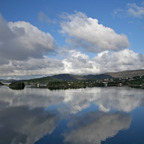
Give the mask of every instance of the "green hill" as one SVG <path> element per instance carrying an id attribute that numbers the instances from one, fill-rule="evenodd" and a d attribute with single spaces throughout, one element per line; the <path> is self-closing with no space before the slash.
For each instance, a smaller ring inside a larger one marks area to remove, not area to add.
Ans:
<path id="1" fill-rule="evenodd" d="M 63 74 L 58 74 L 60 75 L 56 75 L 45 77 L 39 78 L 27 80 L 23 81 L 27 84 L 40 83 L 46 84 L 52 81 L 59 80 L 70 81 L 85 80 L 101 80 L 105 79 L 109 78 L 107 79 L 112 79 L 113 77 L 109 75 L 105 74 L 95 75 L 79 75 Z"/>
<path id="2" fill-rule="evenodd" d="M 41 77 L 43 78 L 39 78 L 27 80 L 22 80 L 26 83 L 24 84 L 34 84 L 39 83 L 46 84 L 51 81 L 56 80 L 58 79 L 51 77 Z"/>
<path id="3" fill-rule="evenodd" d="M 103 74 L 97 74 L 81 75 L 65 74 L 61 74 L 50 76 L 39 78 L 27 80 L 24 80 L 25 84 L 33 84 L 38 83 L 47 84 L 52 81 L 59 80 L 71 81 L 82 80 L 101 80 L 108 79 L 123 78 L 129 78 L 137 76 L 143 76 L 144 74 L 144 70 L 133 70 L 129 71 L 115 72 L 111 72 Z"/>

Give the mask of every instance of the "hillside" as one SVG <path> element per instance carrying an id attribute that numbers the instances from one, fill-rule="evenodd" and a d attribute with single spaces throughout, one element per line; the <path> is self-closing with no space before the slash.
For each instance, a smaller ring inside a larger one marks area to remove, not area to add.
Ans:
<path id="1" fill-rule="evenodd" d="M 118 72 L 111 72 L 103 74 L 96 74 L 80 75 L 65 74 L 61 74 L 52 76 L 50 77 L 63 80 L 92 80 L 90 79 L 97 80 L 101 80 L 105 79 L 109 78 L 107 79 L 121 78 L 125 78 L 139 76 L 143 76 L 144 74 L 144 70 L 142 69 L 140 70 L 130 70 Z"/>
<path id="2" fill-rule="evenodd" d="M 50 76 L 53 78 L 64 80 L 76 80 L 78 79 L 74 76 L 76 75 L 66 74 L 61 74 L 57 75 Z"/>
<path id="3" fill-rule="evenodd" d="M 41 83 L 46 84 L 50 81 L 57 80 L 55 78 L 49 77 L 41 77 L 43 78 L 39 78 L 27 80 L 23 80 L 26 84 L 30 84 Z"/>
<path id="4" fill-rule="evenodd" d="M 101 80 L 108 79 L 123 78 L 128 78 L 128 77 L 130 78 L 136 76 L 144 76 L 144 70 L 133 70 L 129 71 L 115 72 L 113 72 L 102 74 L 97 74 L 81 75 L 65 74 L 61 74 L 50 76 L 39 78 L 27 80 L 24 80 L 25 84 L 37 84 L 35 83 L 47 84 L 52 81 L 62 80 L 66 81 L 70 81 L 85 80 Z"/>
<path id="5" fill-rule="evenodd" d="M 107 74 L 100 74 L 96 75 L 86 75 L 82 77 L 85 78 L 87 80 L 93 79 L 94 80 L 98 80 L 109 79 L 113 79 L 113 77 Z"/>
<path id="6" fill-rule="evenodd" d="M 144 70 L 142 69 L 140 70 L 130 70 L 118 72 L 114 72 L 106 73 L 108 75 L 112 76 L 114 78 L 129 78 L 127 77 L 131 78 L 129 77 L 139 76 L 143 76 L 144 74 Z"/>
<path id="7" fill-rule="evenodd" d="M 112 79 L 113 77 L 109 75 L 105 74 L 93 75 L 80 75 L 64 74 L 60 74 L 56 75 L 50 76 L 39 78 L 27 80 L 25 80 L 23 81 L 27 84 L 37 83 L 41 83 L 46 84 L 52 81 L 61 80 L 69 81 L 84 80 L 103 80 L 109 78 L 107 79 Z"/>
<path id="8" fill-rule="evenodd" d="M 90 79 L 97 80 L 101 80 L 109 78 L 109 79 L 114 77 L 111 76 L 106 74 L 102 74 L 92 75 L 93 74 L 85 75 L 79 75 L 65 74 L 60 74 L 58 75 L 54 75 L 50 77 L 53 78 L 54 78 L 62 80 L 92 80 Z"/>
<path id="9" fill-rule="evenodd" d="M 30 85 L 30 87 L 35 87 L 46 88 L 46 87 L 52 90 L 59 89 L 78 88 L 95 87 L 114 86 L 127 86 L 137 88 L 144 88 L 144 70 L 132 70 L 130 71 L 114 72 L 102 74 L 92 75 L 93 74 L 85 75 L 79 75 L 65 74 L 61 74 L 50 76 L 39 78 L 27 80 L 17 81 L 25 84 L 23 85 Z M 14 85 L 18 86 L 16 85 L 18 83 L 15 83 Z M 123 78 L 121 79 L 116 79 L 118 78 Z M 17 86 L 16 88 L 14 87 L 16 90 Z M 19 86 L 21 85 L 17 85 Z"/>
<path id="10" fill-rule="evenodd" d="M 0 82 L 5 83 L 11 83 L 15 81 L 17 80 L 11 79 L 8 80 L 0 79 Z"/>

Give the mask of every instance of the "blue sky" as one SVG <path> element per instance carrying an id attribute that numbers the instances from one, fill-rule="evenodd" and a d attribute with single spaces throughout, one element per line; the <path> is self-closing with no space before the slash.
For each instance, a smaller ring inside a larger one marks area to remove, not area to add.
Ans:
<path id="1" fill-rule="evenodd" d="M 7 78 L 24 76 L 25 77 L 55 74 L 62 73 L 73 73 L 77 74 L 102 73 L 112 71 L 119 71 L 133 69 L 143 69 L 144 55 L 144 0 L 118 0 L 120 1 L 112 0 L 70 0 L 72 1 L 64 0 L 24 0 L 0 0 L 0 51 L 0 79 L 6 76 Z"/>

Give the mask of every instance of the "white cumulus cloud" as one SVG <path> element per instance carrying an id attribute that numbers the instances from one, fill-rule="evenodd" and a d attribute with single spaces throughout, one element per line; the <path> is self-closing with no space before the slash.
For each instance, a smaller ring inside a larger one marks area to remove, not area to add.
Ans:
<path id="1" fill-rule="evenodd" d="M 27 22 L 22 21 L 16 22 L 6 22 L 2 16 L 0 14 L 0 57 L 6 58 L 7 59 L 22 60 L 26 59 L 30 57 L 38 58 L 42 57 L 50 52 L 51 52 L 55 51 L 56 47 L 56 44 L 54 38 L 48 33 L 43 32 L 36 27 Z"/>
<path id="2" fill-rule="evenodd" d="M 131 70 L 136 69 L 143 69 L 144 67 L 143 62 L 144 64 L 144 55 L 136 53 L 134 51 L 127 49 L 126 49 L 119 51 L 115 52 L 105 51 L 101 53 L 100 53 L 95 57 L 93 59 L 93 64 L 98 67 L 100 72 L 115 71 Z"/>
<path id="3" fill-rule="evenodd" d="M 89 56 L 80 52 L 75 50 L 71 50 L 66 58 L 62 61 L 64 65 L 64 69 L 66 73 L 84 73 L 82 74 L 90 72 L 92 69 L 93 71 L 92 60 L 91 62 Z"/>
<path id="4" fill-rule="evenodd" d="M 100 73 L 118 71 L 138 69 L 144 69 L 144 55 L 135 52 L 129 49 L 122 49 L 128 46 L 128 41 L 126 36 L 122 34 L 118 34 L 113 30 L 98 23 L 97 19 L 90 18 L 82 13 L 78 12 L 74 14 L 66 16 L 67 20 L 64 20 L 61 24 L 61 32 L 69 35 L 69 39 L 66 40 L 72 43 L 76 46 L 85 48 L 87 51 L 91 51 L 98 52 L 95 57 L 91 58 L 88 54 L 75 49 L 74 48 L 69 50 L 65 47 L 65 53 L 63 58 L 59 57 L 63 49 L 57 49 L 56 43 L 54 39 L 51 35 L 40 30 L 38 28 L 27 22 L 22 21 L 16 22 L 7 22 L 0 14 L 0 76 L 19 76 L 42 75 L 57 74 L 62 73 L 85 74 L 96 74 Z M 59 50 L 55 58 L 49 58 L 47 55 Z M 112 50 L 118 50 L 116 51 L 110 51 Z"/>
<path id="5" fill-rule="evenodd" d="M 95 74 L 109 72 L 139 69 L 144 69 L 144 64 L 143 66 L 144 60 L 144 56 L 143 54 L 135 53 L 134 51 L 127 49 L 122 50 L 113 52 L 109 51 L 104 51 L 100 53 L 98 53 L 95 57 L 91 58 L 86 54 L 83 53 L 79 51 L 73 50 L 68 51 L 64 59 L 50 58 L 49 58 L 45 56 L 41 58 L 30 58 L 24 61 L 20 60 L 14 60 L 4 61 L 0 63 L 0 76 L 14 76 L 39 75 L 43 75 L 56 74 L 63 73 L 84 74 Z"/>
<path id="6" fill-rule="evenodd" d="M 94 74 L 98 73 L 102 73 L 112 71 L 120 71 L 127 70 L 140 69 L 144 69 L 144 64 L 143 66 L 144 60 L 144 55 L 136 53 L 133 51 L 128 49 L 124 49 L 124 50 L 112 52 L 108 51 L 104 51 L 100 53 L 97 54 L 94 58 L 90 59 L 91 58 L 87 55 L 75 50 L 72 50 L 68 53 L 70 53 L 63 61 L 65 72 L 70 73 L 88 74 L 92 73 Z"/>
<path id="7" fill-rule="evenodd" d="M 97 19 L 94 19 L 90 17 L 87 17 L 84 13 L 80 12 L 76 12 L 75 14 L 68 14 L 66 15 L 64 20 L 61 23 L 61 31 L 59 32 L 66 34 L 70 37 L 67 41 L 77 47 L 81 47 L 86 49 L 88 51 L 98 52 L 106 50 L 117 50 L 121 49 L 126 48 L 129 46 L 129 43 L 126 35 L 122 34 L 118 34 L 112 29 L 101 24 L 99 24 Z"/>
<path id="8" fill-rule="evenodd" d="M 4 64 L 0 65 L 0 76 L 12 76 L 16 75 L 17 76 L 40 75 L 57 74 L 61 73 L 63 69 L 63 62 L 62 64 L 61 60 L 48 58 L 46 57 L 42 57 L 44 58 L 30 58 L 27 60 L 23 61 L 19 60 L 15 60 L 9 61 L 9 63 L 8 64 Z"/>

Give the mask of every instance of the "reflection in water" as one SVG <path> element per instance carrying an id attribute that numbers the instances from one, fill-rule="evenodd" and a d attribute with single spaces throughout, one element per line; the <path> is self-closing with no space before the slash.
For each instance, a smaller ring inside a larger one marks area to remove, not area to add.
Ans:
<path id="1" fill-rule="evenodd" d="M 121 130 L 129 128 L 131 122 L 131 118 L 128 113 L 124 114 L 126 112 L 130 112 L 136 108 L 140 106 L 144 106 L 144 99 L 143 90 L 127 88 L 92 88 L 71 90 L 67 90 L 51 91 L 47 89 L 36 89 L 26 88 L 21 91 L 14 91 L 10 89 L 5 87 L 1 87 L 0 90 L 0 144 L 34 144 L 37 140 L 38 144 L 47 144 L 47 141 L 44 143 L 42 136 L 46 135 L 53 136 L 56 140 L 55 135 L 56 137 L 59 133 L 59 137 L 62 137 L 60 143 L 87 144 L 99 144 L 106 139 L 115 135 Z"/>
<path id="2" fill-rule="evenodd" d="M 80 111 L 89 107 L 91 102 L 98 106 L 99 110 L 104 112 L 108 112 L 112 110 L 116 110 L 125 112 L 129 112 L 135 109 L 136 107 L 144 105 L 144 97 L 143 93 L 144 91 L 139 89 L 123 88 L 118 88 L 114 87 L 116 88 L 87 88 L 86 90 L 82 89 L 73 93 L 71 90 L 71 93 L 67 92 L 67 94 L 65 97 L 66 101 L 64 102 L 71 107 L 71 113 L 76 113 Z M 66 98 L 67 95 L 68 98 Z"/>
<path id="3" fill-rule="evenodd" d="M 52 133 L 52 132 L 55 128 L 57 124 L 57 115 L 51 112 L 48 113 L 48 112 L 43 111 L 43 109 L 39 108 L 31 110 L 25 107 L 14 107 L 12 108 L 8 108 L 1 111 L 0 112 L 0 143 L 3 144 L 32 144 L 48 133 Z"/>
<path id="4" fill-rule="evenodd" d="M 101 141 L 103 141 L 110 137 L 111 137 L 117 134 L 120 130 L 129 128 L 131 121 L 131 120 L 130 116 L 125 114 L 119 113 L 108 114 L 104 113 L 92 112 L 87 114 L 83 117 L 79 116 L 73 119 L 69 124 L 70 127 L 75 127 L 77 128 L 73 130 L 65 135 L 65 143 L 78 144 L 101 144 Z"/>
<path id="5" fill-rule="evenodd" d="M 90 106 L 91 102 L 98 106 L 99 110 L 101 111 L 108 112 L 112 110 L 116 110 L 125 112 L 129 112 L 139 106 L 143 106 L 144 104 L 144 99 L 143 90 L 138 89 L 124 88 L 89 88 L 85 89 L 69 90 L 54 91 L 50 91 L 47 89 L 29 89 L 27 88 L 21 91 L 14 91 L 7 88 L 0 88 L 0 108 L 2 108 L 12 106 L 27 106 L 30 108 L 34 108 L 41 107 L 46 108 L 52 105 L 57 105 L 57 106 L 62 103 L 65 103 L 69 108 L 69 113 L 73 113 L 74 114 L 87 108 Z"/>
<path id="6" fill-rule="evenodd" d="M 7 103 L 7 107 L 12 106 L 10 107 L 21 106 L 26 106 L 32 109 L 34 108 L 41 107 L 46 108 L 51 105 L 60 103 L 62 102 L 64 97 L 60 95 L 59 94 L 58 92 L 54 93 L 55 92 L 50 91 L 47 89 L 35 89 L 25 88 L 25 89 L 20 91 L 12 90 L 6 87 L 0 89 L 0 102 L 3 103 Z"/>

